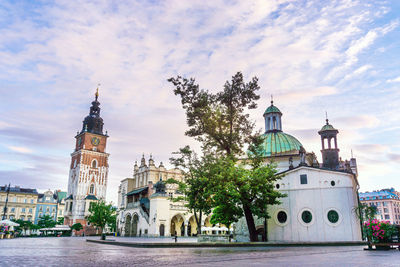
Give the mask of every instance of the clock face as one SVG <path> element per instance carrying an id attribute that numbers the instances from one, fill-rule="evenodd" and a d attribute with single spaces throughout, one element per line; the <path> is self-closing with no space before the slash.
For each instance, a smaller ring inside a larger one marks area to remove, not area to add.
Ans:
<path id="1" fill-rule="evenodd" d="M 91 143 L 95 146 L 99 145 L 100 141 L 100 139 L 96 137 L 94 137 L 91 139 Z"/>

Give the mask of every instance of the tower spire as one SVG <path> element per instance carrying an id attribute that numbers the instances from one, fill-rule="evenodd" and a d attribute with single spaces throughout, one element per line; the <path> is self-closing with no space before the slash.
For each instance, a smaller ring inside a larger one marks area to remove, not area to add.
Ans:
<path id="1" fill-rule="evenodd" d="M 326 123 L 328 126 L 329 122 L 327 112 L 328 111 L 325 111 L 326 119 Z"/>
<path id="2" fill-rule="evenodd" d="M 273 95 L 271 93 L 271 104 L 273 107 Z"/>

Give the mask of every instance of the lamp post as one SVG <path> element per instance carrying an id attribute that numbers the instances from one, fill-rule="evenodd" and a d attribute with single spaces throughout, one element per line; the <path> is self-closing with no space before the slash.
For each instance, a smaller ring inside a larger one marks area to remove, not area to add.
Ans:
<path id="1" fill-rule="evenodd" d="M 3 220 L 5 219 L 7 214 L 7 210 L 8 198 L 10 190 L 10 182 L 7 190 L 6 200 L 3 212 L 2 220 Z"/>

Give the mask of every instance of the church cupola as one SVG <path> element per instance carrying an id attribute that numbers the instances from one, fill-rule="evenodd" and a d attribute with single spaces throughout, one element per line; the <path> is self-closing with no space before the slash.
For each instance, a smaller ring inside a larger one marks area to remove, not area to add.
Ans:
<path id="1" fill-rule="evenodd" d="M 265 120 L 265 133 L 272 132 L 278 132 L 282 131 L 282 124 L 281 120 L 282 114 L 280 110 L 275 106 L 273 104 L 273 100 L 271 100 L 271 104 L 265 111 L 263 115 L 263 116 Z"/>
<path id="2" fill-rule="evenodd" d="M 98 102 L 98 98 L 99 94 L 98 91 L 98 87 L 95 95 L 95 99 L 92 103 L 92 105 L 90 108 L 90 112 L 88 116 L 84 118 L 82 130 L 81 132 L 87 132 L 104 135 L 103 134 L 103 124 L 104 126 L 103 120 L 100 116 L 100 102 Z"/>
<path id="3" fill-rule="evenodd" d="M 339 165 L 339 150 L 337 144 L 337 135 L 339 131 L 329 124 L 328 118 L 327 117 L 326 122 L 326 123 L 321 129 L 318 133 L 321 136 L 322 148 L 321 152 L 322 154 L 323 167 L 325 168 L 334 169 L 332 170 L 338 169 Z"/>

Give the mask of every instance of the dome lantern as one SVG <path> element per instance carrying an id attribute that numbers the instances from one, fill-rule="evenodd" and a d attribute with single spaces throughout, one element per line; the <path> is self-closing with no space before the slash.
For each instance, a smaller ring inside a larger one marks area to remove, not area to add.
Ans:
<path id="1" fill-rule="evenodd" d="M 282 131 L 282 124 L 281 120 L 282 114 L 280 110 L 275 106 L 273 105 L 273 101 L 271 98 L 271 104 L 265 111 L 263 115 L 263 116 L 265 120 L 265 133 Z"/>

